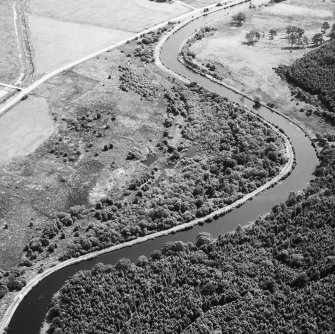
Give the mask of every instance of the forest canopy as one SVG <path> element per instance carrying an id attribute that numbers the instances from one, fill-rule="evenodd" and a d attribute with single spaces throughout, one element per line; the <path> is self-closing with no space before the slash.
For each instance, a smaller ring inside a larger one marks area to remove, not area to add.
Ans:
<path id="1" fill-rule="evenodd" d="M 301 58 L 297 60 L 289 67 L 283 67 L 286 76 L 288 80 L 303 89 L 312 94 L 317 94 L 319 98 L 327 107 L 331 112 L 335 112 L 335 39 L 334 39 L 315 50 L 311 51 Z"/>

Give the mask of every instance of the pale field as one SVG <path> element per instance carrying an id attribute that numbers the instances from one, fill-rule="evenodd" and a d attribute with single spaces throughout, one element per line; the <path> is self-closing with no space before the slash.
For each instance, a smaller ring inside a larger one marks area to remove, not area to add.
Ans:
<path id="1" fill-rule="evenodd" d="M 108 29 L 100 27 L 61 21 L 46 17 L 35 15 L 29 15 L 30 28 L 34 49 L 36 72 L 38 74 L 50 72 L 56 69 L 108 46 L 127 38 L 132 34 L 123 30 Z"/>
<path id="2" fill-rule="evenodd" d="M 31 0 L 30 7 L 32 13 L 44 16 L 55 18 L 59 20 L 74 22 L 134 32 L 142 31 L 146 28 L 187 12 L 191 10 L 179 4 L 158 3 L 148 0 L 122 0 L 122 2 L 118 0 L 79 0 L 75 1 L 71 0 Z"/>
<path id="3" fill-rule="evenodd" d="M 318 118 L 306 116 L 304 112 L 300 114 L 299 109 L 307 105 L 292 100 L 291 93 L 288 85 L 280 79 L 273 69 L 281 64 L 288 65 L 312 49 L 308 48 L 288 50 L 285 35 L 285 26 L 290 25 L 298 25 L 305 29 L 306 35 L 310 38 L 316 33 L 320 32 L 321 25 L 325 21 L 334 22 L 334 16 L 332 12 L 333 4 L 309 1 L 290 0 L 285 3 L 255 11 L 246 11 L 248 18 L 244 26 L 240 28 L 231 28 L 228 21 L 217 23 L 218 30 L 213 35 L 195 43 L 190 49 L 195 52 L 199 61 L 206 64 L 208 60 L 216 63 L 217 70 L 226 83 L 244 91 L 251 96 L 258 96 L 266 103 L 270 102 L 276 104 L 280 110 L 296 117 L 315 131 L 319 130 L 323 127 L 330 131 L 334 131 Z M 244 44 L 246 32 L 255 29 L 264 34 L 259 42 L 252 46 Z M 269 40 L 268 31 L 273 28 L 277 29 L 278 35 L 274 40 Z M 299 13 L 298 18 L 291 13 Z"/>
<path id="4" fill-rule="evenodd" d="M 9 88 L 7 88 L 0 86 L 0 103 L 6 99 L 8 98 L 9 94 L 15 93 L 14 92 L 14 90 Z"/>
<path id="5" fill-rule="evenodd" d="M 0 101 L 2 97 L 6 95 L 7 95 L 8 91 L 4 89 L 0 88 Z"/>
<path id="6" fill-rule="evenodd" d="M 53 127 L 52 122 L 49 116 L 49 110 L 48 105 L 45 99 L 31 96 L 27 100 L 23 101 L 8 112 L 0 117 L 0 152 L 1 162 L 3 162 L 17 156 L 25 155 L 34 152 L 53 132 Z"/>
<path id="7" fill-rule="evenodd" d="M 182 2 L 188 5 L 198 8 L 203 7 L 220 2 L 225 3 L 229 3 L 233 1 L 231 0 L 225 0 L 221 1 L 217 0 L 218 1 L 210 0 L 179 0 Z M 260 4 L 266 2 L 263 0 L 253 0 L 252 3 L 257 6 Z"/>
<path id="8" fill-rule="evenodd" d="M 219 1 L 207 0 L 181 0 L 181 2 L 182 2 L 189 5 L 196 7 L 203 7 L 217 2 Z"/>
<path id="9" fill-rule="evenodd" d="M 0 81 L 7 83 L 14 83 L 18 77 L 21 69 L 21 65 L 19 57 L 19 53 L 16 36 L 14 24 L 13 6 L 12 1 L 8 0 L 1 0 L 0 3 Z"/>
<path id="10" fill-rule="evenodd" d="M 303 17 L 301 18 L 321 19 L 328 19 L 332 17 L 332 10 L 322 9 L 310 8 L 303 4 L 296 5 L 287 3 L 280 3 L 275 6 L 269 7 L 264 10 L 264 12 L 272 15 L 288 17 L 296 18 Z"/>

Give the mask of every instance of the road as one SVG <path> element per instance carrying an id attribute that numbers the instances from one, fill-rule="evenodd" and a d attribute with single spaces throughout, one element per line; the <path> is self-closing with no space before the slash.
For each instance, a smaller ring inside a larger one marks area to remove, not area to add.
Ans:
<path id="1" fill-rule="evenodd" d="M 23 88 L 16 86 L 0 82 L 0 86 L 2 86 L 8 88 L 19 90 L 22 90 Z"/>

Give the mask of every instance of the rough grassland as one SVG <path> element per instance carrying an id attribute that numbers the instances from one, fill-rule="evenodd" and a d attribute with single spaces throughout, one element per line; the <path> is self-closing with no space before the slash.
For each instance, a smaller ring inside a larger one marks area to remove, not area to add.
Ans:
<path id="1" fill-rule="evenodd" d="M 304 2 L 300 0 L 291 0 L 284 3 L 266 8 L 246 12 L 248 18 L 246 24 L 240 28 L 230 27 L 229 21 L 217 22 L 218 31 L 211 36 L 195 43 L 191 48 L 199 61 L 205 64 L 209 61 L 216 65 L 216 71 L 223 77 L 225 82 L 245 92 L 250 95 L 259 96 L 266 102 L 271 102 L 278 106 L 280 110 L 298 119 L 308 127 L 317 132 L 322 131 L 334 132 L 335 131 L 318 117 L 310 117 L 298 111 L 302 108 L 308 109 L 310 106 L 292 99 L 289 86 L 279 78 L 273 69 L 281 64 L 291 65 L 295 60 L 310 50 L 310 48 L 289 50 L 281 48 L 287 48 L 285 36 L 285 26 L 297 24 L 296 20 L 291 16 L 291 12 L 297 13 L 297 8 L 300 8 L 299 17 L 299 26 L 305 29 L 307 37 L 312 37 L 316 32 L 320 32 L 321 25 L 327 19 L 331 24 L 334 19 L 331 9 L 333 5 L 328 2 L 320 3 Z M 252 46 L 244 44 L 246 32 L 255 29 L 265 34 L 259 42 Z M 278 36 L 270 41 L 268 31 L 273 28 L 277 30 Z"/>
<path id="2" fill-rule="evenodd" d="M 10 83 L 14 83 L 19 75 L 20 69 L 20 61 L 18 57 L 18 49 L 14 25 L 13 10 L 13 2 L 9 0 L 5 0 L 0 2 L 0 70 L 0 82 Z"/>
<path id="3" fill-rule="evenodd" d="M 158 3 L 147 0 L 123 0 L 122 3 L 118 0 L 98 0 L 94 1 L 84 0 L 75 1 L 69 0 L 32 0 L 30 4 L 31 11 L 35 14 L 51 17 L 65 21 L 70 21 L 85 24 L 101 26 L 109 28 L 118 29 L 133 32 L 137 32 L 173 17 L 180 15 L 190 10 L 179 4 Z"/>

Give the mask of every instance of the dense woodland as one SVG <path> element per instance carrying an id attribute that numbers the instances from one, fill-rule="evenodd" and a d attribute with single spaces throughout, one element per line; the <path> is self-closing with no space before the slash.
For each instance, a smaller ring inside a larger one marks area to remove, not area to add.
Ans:
<path id="1" fill-rule="evenodd" d="M 123 258 L 114 266 L 97 265 L 92 271 L 81 271 L 68 281 L 53 300 L 47 317 L 51 325 L 49 333 L 209 333 L 333 333 L 335 326 L 335 217 L 335 148 L 326 146 L 320 154 L 321 162 L 315 173 L 316 178 L 306 190 L 297 194 L 292 193 L 285 203 L 276 205 L 265 218 L 259 218 L 252 227 L 245 229 L 238 228 L 235 233 L 221 236 L 215 240 L 205 233 L 199 235 L 195 244 L 179 242 L 168 243 L 160 251 L 156 251 L 148 258 L 141 256 L 135 264 Z"/>
<path id="2" fill-rule="evenodd" d="M 335 122 L 334 112 L 335 114 L 335 83 L 334 79 L 335 75 L 335 38 L 319 48 L 308 53 L 305 56 L 295 61 L 290 67 L 282 66 L 279 71 L 284 74 L 289 81 L 308 92 L 312 94 L 316 94 L 324 105 L 327 107 L 332 114 L 327 116 L 334 122 Z"/>

